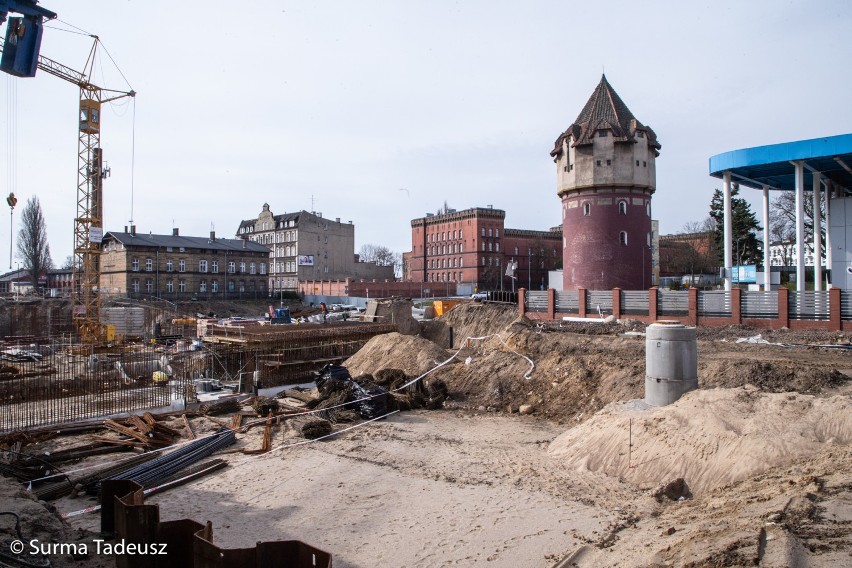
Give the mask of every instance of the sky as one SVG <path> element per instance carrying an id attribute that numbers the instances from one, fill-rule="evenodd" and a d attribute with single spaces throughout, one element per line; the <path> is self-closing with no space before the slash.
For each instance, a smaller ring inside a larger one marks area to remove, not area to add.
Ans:
<path id="1" fill-rule="evenodd" d="M 852 3 L 845 0 L 670 2 L 600 1 L 330 1 L 166 2 L 162 0 L 41 0 L 40 5 L 59 14 L 45 29 L 40 54 L 81 71 L 93 42 L 83 31 L 101 38 L 92 81 L 100 87 L 136 91 L 138 96 L 108 104 L 103 110 L 101 144 L 112 175 L 104 184 L 105 230 L 121 231 L 132 219 L 140 233 L 169 233 L 177 227 L 182 235 L 233 237 L 241 220 L 255 218 L 266 202 L 275 214 L 305 210 L 355 223 L 356 252 L 364 244 L 383 245 L 398 253 L 411 249 L 410 221 L 447 205 L 456 209 L 492 206 L 506 211 L 505 227 L 542 230 L 561 224 L 555 167 L 549 154 L 557 137 L 574 121 L 604 73 L 638 120 L 654 129 L 662 145 L 652 212 L 663 235 L 682 231 L 686 223 L 705 219 L 717 180 L 708 175 L 708 157 L 734 149 L 851 132 Z M 17 240 L 19 210 L 34 195 L 42 203 L 54 263 L 60 266 L 73 249 L 73 219 L 76 214 L 78 88 L 40 71 L 35 78 L 0 77 L 2 195 L 13 191 L 19 199 L 11 228 Z M 0 215 L 0 267 L 9 255 L 10 215 Z M 760 216 L 760 192 L 742 189 Z"/>

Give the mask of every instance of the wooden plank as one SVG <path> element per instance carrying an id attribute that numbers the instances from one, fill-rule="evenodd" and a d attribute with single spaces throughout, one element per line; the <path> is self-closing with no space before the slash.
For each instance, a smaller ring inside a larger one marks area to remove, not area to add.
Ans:
<path id="1" fill-rule="evenodd" d="M 189 439 L 196 439 L 196 435 L 193 430 L 190 422 L 184 413 L 181 418 L 185 426 L 186 437 Z"/>
<path id="2" fill-rule="evenodd" d="M 146 435 L 131 428 L 122 425 L 112 420 L 104 420 L 104 426 L 109 429 L 135 439 L 147 445 L 150 439 Z"/>

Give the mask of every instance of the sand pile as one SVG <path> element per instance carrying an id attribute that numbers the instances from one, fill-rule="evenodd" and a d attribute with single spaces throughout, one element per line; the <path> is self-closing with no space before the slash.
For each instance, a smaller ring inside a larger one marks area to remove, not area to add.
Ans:
<path id="1" fill-rule="evenodd" d="M 674 404 L 660 408 L 649 408 L 640 401 L 610 404 L 586 422 L 556 438 L 549 447 L 549 454 L 564 466 L 579 470 L 590 470 L 621 478 L 641 488 L 651 488 L 682 476 L 694 494 L 731 484 L 818 453 L 828 445 L 847 445 L 852 443 L 852 413 L 848 397 L 821 398 L 795 393 L 767 393 L 750 386 L 731 389 L 712 389 L 693 391 Z M 632 418 L 632 457 L 628 452 L 630 422 Z"/>
<path id="2" fill-rule="evenodd" d="M 416 336 L 404 335 L 394 332 L 373 337 L 358 352 L 343 363 L 353 377 L 363 374 L 372 374 L 381 369 L 400 369 L 410 376 L 417 376 L 434 367 L 448 358 L 452 354 L 429 340 Z"/>
<path id="3" fill-rule="evenodd" d="M 468 302 L 457 306 L 437 320 L 453 327 L 454 333 L 454 345 L 457 349 L 466 337 L 481 337 L 504 331 L 518 318 L 517 307 L 498 304 L 484 304 L 476 302 Z"/>

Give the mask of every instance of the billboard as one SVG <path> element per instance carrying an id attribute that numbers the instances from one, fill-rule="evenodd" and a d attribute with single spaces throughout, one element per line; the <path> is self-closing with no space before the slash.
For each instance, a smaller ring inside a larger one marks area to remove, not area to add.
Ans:
<path id="1" fill-rule="evenodd" d="M 732 266 L 732 283 L 757 283 L 757 274 L 756 265 L 744 265 L 742 266 Z"/>
<path id="2" fill-rule="evenodd" d="M 314 266 L 314 255 L 302 255 L 298 257 L 298 266 Z"/>

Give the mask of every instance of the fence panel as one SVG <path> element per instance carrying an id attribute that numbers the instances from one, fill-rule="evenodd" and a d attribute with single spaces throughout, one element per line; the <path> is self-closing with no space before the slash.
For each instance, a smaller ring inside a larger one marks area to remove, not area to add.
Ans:
<path id="1" fill-rule="evenodd" d="M 611 315 L 613 311 L 612 298 L 612 293 L 609 289 L 605 291 L 587 291 L 587 304 L 586 309 L 588 314 L 597 314 L 600 316 Z"/>
<path id="2" fill-rule="evenodd" d="M 571 291 L 557 291 L 555 300 L 556 304 L 556 312 L 560 313 L 579 314 L 579 295 L 577 290 Z"/>
<path id="3" fill-rule="evenodd" d="M 698 291 L 698 315 L 704 317 L 709 317 L 730 318 L 732 315 L 731 300 L 731 293 L 728 291 Z"/>
<path id="4" fill-rule="evenodd" d="M 688 315 L 689 311 L 689 291 L 670 291 L 658 289 L 658 305 L 657 310 L 659 315 Z"/>
<path id="5" fill-rule="evenodd" d="M 629 291 L 621 290 L 621 312 L 625 315 L 649 315 L 649 291 Z"/>
<path id="6" fill-rule="evenodd" d="M 841 320 L 852 320 L 852 291 L 841 291 Z"/>
<path id="7" fill-rule="evenodd" d="M 788 302 L 790 319 L 801 320 L 829 320 L 829 295 L 828 291 L 790 291 Z"/>
<path id="8" fill-rule="evenodd" d="M 774 319 L 778 318 L 778 295 L 777 291 L 743 291 L 741 297 L 741 314 L 743 318 Z"/>
<path id="9" fill-rule="evenodd" d="M 548 305 L 548 291 L 528 291 L 526 294 L 526 310 L 529 312 L 546 312 Z"/>

